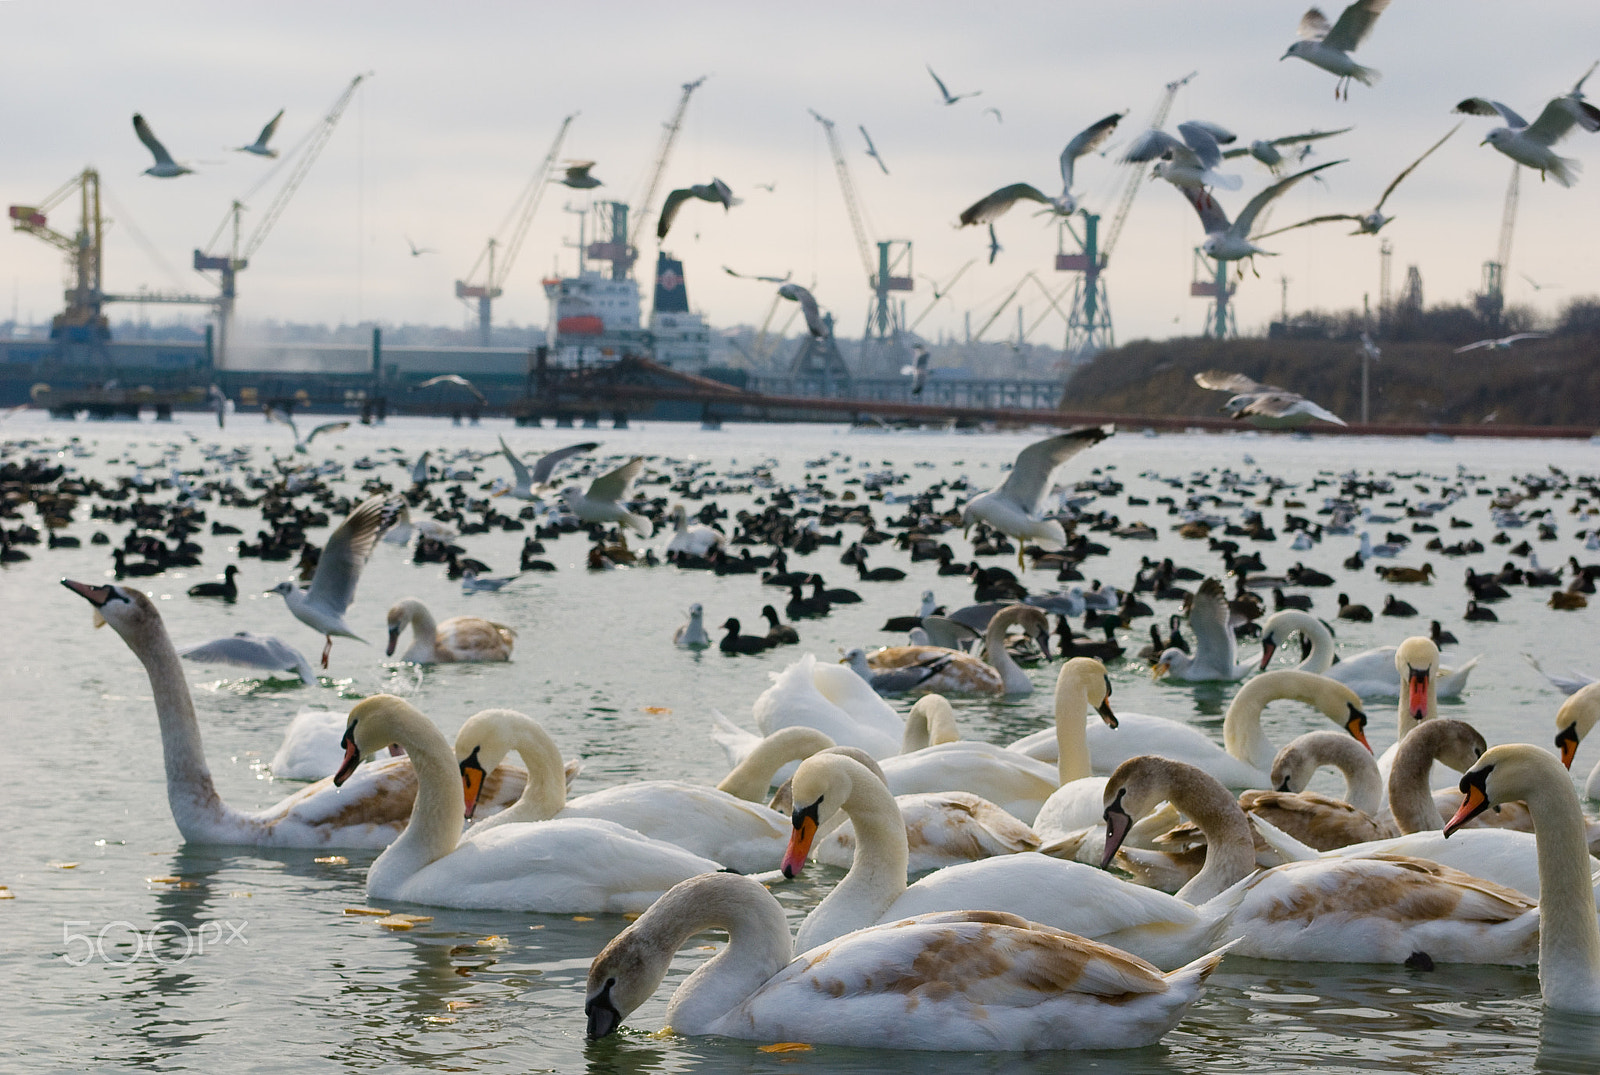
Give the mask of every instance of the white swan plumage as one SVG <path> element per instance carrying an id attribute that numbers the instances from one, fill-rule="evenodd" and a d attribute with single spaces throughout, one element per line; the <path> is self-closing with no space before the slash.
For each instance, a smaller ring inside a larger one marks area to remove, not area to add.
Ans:
<path id="1" fill-rule="evenodd" d="M 1262 654 L 1258 667 L 1265 669 L 1276 651 L 1292 634 L 1299 632 L 1310 642 L 1312 649 L 1298 667 L 1302 671 L 1319 673 L 1347 684 L 1363 698 L 1394 697 L 1402 690 L 1401 676 L 1395 666 L 1397 646 L 1379 647 L 1343 657 L 1334 664 L 1335 646 L 1332 634 L 1320 619 L 1298 610 L 1283 610 L 1273 614 L 1262 625 Z M 1457 668 L 1439 670 L 1436 691 L 1439 698 L 1454 699 L 1461 695 L 1480 657 L 1475 656 Z"/>
<path id="2" fill-rule="evenodd" d="M 517 632 L 508 626 L 477 617 L 457 616 L 436 624 L 429 610 L 416 598 L 407 598 L 392 606 L 387 613 L 388 638 L 386 655 L 393 656 L 402 630 L 409 626 L 413 633 L 413 642 L 399 659 L 418 664 L 492 662 L 509 661 Z"/>

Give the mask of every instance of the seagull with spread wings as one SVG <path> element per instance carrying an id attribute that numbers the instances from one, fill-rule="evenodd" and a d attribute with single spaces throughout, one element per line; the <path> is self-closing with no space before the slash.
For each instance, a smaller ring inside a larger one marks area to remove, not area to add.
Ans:
<path id="1" fill-rule="evenodd" d="M 1236 419 L 1244 419 L 1261 428 L 1296 428 L 1317 419 L 1340 425 L 1348 424 L 1336 415 L 1302 396 L 1279 387 L 1260 383 L 1244 374 L 1215 370 L 1208 370 L 1194 374 L 1194 381 L 1202 388 L 1230 393 L 1230 398 L 1220 409 Z"/>
<path id="2" fill-rule="evenodd" d="M 884 174 L 889 174 L 889 170 L 875 146 L 864 125 L 857 125 L 867 145 L 866 154 L 877 162 Z"/>
<path id="3" fill-rule="evenodd" d="M 991 224 L 1005 214 L 1019 201 L 1027 200 L 1046 205 L 1054 214 L 1069 215 L 1077 210 L 1077 204 L 1072 188 L 1077 159 L 1099 148 L 1110 136 L 1125 113 L 1114 113 L 1103 118 L 1074 136 L 1060 154 L 1059 165 L 1062 182 L 1062 192 L 1059 198 L 1051 198 L 1029 183 L 1014 183 L 993 192 L 964 210 L 959 217 L 961 225 Z"/>
<path id="4" fill-rule="evenodd" d="M 920 396 L 926 383 L 930 358 L 930 353 L 926 347 L 919 344 L 915 347 L 913 362 L 901 368 L 901 375 L 912 377 L 911 390 L 911 396 Z"/>
<path id="5" fill-rule="evenodd" d="M 468 379 L 458 374 L 451 373 L 438 375 L 408 387 L 408 391 L 417 391 L 429 388 L 444 383 L 452 384 L 465 389 L 481 404 L 487 405 L 488 401 L 481 391 Z"/>
<path id="6" fill-rule="evenodd" d="M 600 447 L 598 442 L 585 442 L 572 445 L 545 454 L 530 468 L 521 461 L 501 437 L 499 441 L 502 452 L 512 468 L 515 485 L 494 495 L 508 495 L 521 500 L 534 500 L 534 488 L 547 486 L 556 467 L 565 460 Z"/>
<path id="7" fill-rule="evenodd" d="M 153 155 L 155 163 L 151 166 L 142 173 L 157 178 L 170 178 L 193 173 L 193 169 L 176 162 L 155 135 L 142 115 L 136 113 L 133 117 L 133 126 L 139 139 Z"/>
<path id="8" fill-rule="evenodd" d="M 178 649 L 179 656 L 202 664 L 221 664 L 267 671 L 294 670 L 306 686 L 316 683 L 315 673 L 303 654 L 274 636 L 259 635 L 248 632 L 239 632 L 233 635 Z"/>
<path id="9" fill-rule="evenodd" d="M 569 160 L 565 162 L 564 174 L 552 180 L 573 189 L 591 189 L 602 185 L 602 181 L 590 175 L 589 172 L 596 162 L 592 161 Z"/>
<path id="10" fill-rule="evenodd" d="M 269 147 L 268 143 L 273 136 L 284 114 L 284 110 L 280 109 L 276 115 L 262 128 L 255 142 L 247 146 L 235 147 L 237 151 L 247 152 L 259 156 L 270 158 L 275 158 L 279 156 L 279 150 Z"/>
<path id="11" fill-rule="evenodd" d="M 646 538 L 653 536 L 654 524 L 650 519 L 629 511 L 623 504 L 633 482 L 642 470 L 644 463 L 643 457 L 635 457 L 625 464 L 593 480 L 586 492 L 574 485 L 564 488 L 559 495 L 567 508 L 583 522 L 616 523 L 625 526 Z"/>
<path id="12" fill-rule="evenodd" d="M 1041 515 L 1041 509 L 1053 472 L 1075 455 L 1112 435 L 1114 426 L 1089 426 L 1075 429 L 1030 444 L 1021 451 L 1004 483 L 998 488 L 974 497 L 963 507 L 961 517 L 964 530 L 979 520 L 1018 540 L 1018 562 L 1022 562 L 1023 550 L 1029 541 L 1047 549 L 1064 548 L 1066 537 L 1060 522 Z"/>
<path id="13" fill-rule="evenodd" d="M 362 502 L 330 536 L 323 549 L 309 588 L 302 590 L 287 580 L 265 592 L 280 594 L 295 617 L 326 637 L 320 665 L 327 668 L 334 636 L 349 637 L 361 641 L 345 623 L 344 617 L 353 599 L 362 569 L 382 535 L 391 526 L 408 521 L 409 514 L 403 497 L 378 494 Z"/>
<path id="14" fill-rule="evenodd" d="M 1523 340 L 1548 338 L 1549 333 L 1525 332 L 1515 334 L 1500 338 L 1480 340 L 1455 349 L 1453 353 L 1458 354 L 1480 349 L 1499 350 L 1508 350 L 1516 343 Z"/>
<path id="15" fill-rule="evenodd" d="M 727 266 L 723 266 L 723 271 L 734 278 L 753 280 L 781 285 L 787 283 L 792 276 L 792 271 L 787 273 L 781 278 L 769 275 L 751 274 L 740 273 Z"/>
<path id="16" fill-rule="evenodd" d="M 1223 586 L 1216 578 L 1207 578 L 1201 582 L 1191 599 L 1187 617 L 1196 642 L 1192 656 L 1177 648 L 1166 649 L 1160 655 L 1154 669 L 1155 675 L 1188 682 L 1236 681 L 1250 674 L 1256 667 L 1256 661 L 1237 662 L 1236 637 L 1229 623 L 1230 611 Z"/>
<path id="17" fill-rule="evenodd" d="M 1309 148 L 1309 143 L 1349 132 L 1353 126 L 1331 131 L 1315 131 L 1267 140 L 1254 140 L 1247 146 L 1231 148 L 1222 152 L 1223 159 L 1232 159 L 1248 155 L 1267 167 L 1274 176 L 1280 175 L 1286 159 L 1279 147 L 1303 146 L 1302 153 Z"/>
<path id="18" fill-rule="evenodd" d="M 953 105 L 960 100 L 981 95 L 981 90 L 954 95 L 949 92 L 945 84 L 933 70 L 930 65 L 926 65 L 929 73 L 935 82 L 942 96 L 944 105 Z"/>
<path id="19" fill-rule="evenodd" d="M 1356 64 L 1350 55 L 1369 35 L 1378 17 L 1389 6 L 1390 0 L 1357 0 L 1344 9 L 1337 21 L 1330 25 L 1325 15 L 1316 7 L 1309 9 L 1299 22 L 1298 32 L 1301 39 L 1290 46 L 1280 61 L 1294 56 L 1337 76 L 1335 96 L 1347 99 L 1349 83 L 1353 79 L 1371 87 L 1382 77 L 1379 71 Z"/>
<path id="20" fill-rule="evenodd" d="M 831 335 L 831 329 L 822 316 L 817 302 L 813 294 L 807 288 L 795 283 L 784 283 L 778 290 L 778 294 L 783 298 L 799 303 L 809 331 L 814 337 L 823 338 Z"/>
<path id="21" fill-rule="evenodd" d="M 1459 123 L 1398 174 L 1384 190 L 1377 203 L 1370 212 L 1363 214 L 1325 214 L 1291 225 L 1264 233 L 1256 238 L 1265 238 L 1303 227 L 1327 222 L 1350 221 L 1356 223 L 1356 229 L 1350 235 L 1376 235 L 1393 217 L 1384 215 L 1382 209 L 1387 199 L 1401 182 L 1460 128 Z"/>
<path id="22" fill-rule="evenodd" d="M 1254 196 L 1232 222 L 1207 190 L 1186 186 L 1178 188 L 1196 209 L 1206 233 L 1201 249 L 1205 255 L 1219 261 L 1240 260 L 1260 254 L 1270 254 L 1250 242 L 1250 234 L 1257 218 L 1267 205 L 1303 179 L 1344 161 L 1334 161 L 1312 167 L 1275 182 Z"/>
<path id="23" fill-rule="evenodd" d="M 723 205 L 725 212 L 734 205 L 740 204 L 741 199 L 734 197 L 729 187 L 721 179 L 713 178 L 709 184 L 699 184 L 670 191 L 665 199 L 657 225 L 657 240 L 664 239 L 683 204 L 692 198 Z"/>
<path id="24" fill-rule="evenodd" d="M 338 432 L 348 428 L 351 423 L 347 420 L 335 421 L 316 425 L 302 440 L 295 422 L 291 414 L 279 408 L 272 408 L 267 411 L 267 416 L 270 421 L 288 426 L 295 440 L 294 451 L 300 454 L 308 454 L 308 447 L 313 440 L 320 435 Z"/>
<path id="25" fill-rule="evenodd" d="M 1123 163 L 1142 163 L 1157 160 L 1152 177 L 1165 179 L 1179 188 L 1200 190 L 1213 187 L 1237 191 L 1242 185 L 1242 179 L 1236 175 L 1216 172 L 1223 158 L 1222 146 L 1237 140 L 1237 136 L 1227 129 L 1208 121 L 1190 120 L 1177 126 L 1181 140 L 1158 129 L 1148 130 L 1133 142 L 1122 158 Z"/>
<path id="26" fill-rule="evenodd" d="M 1539 171 L 1542 179 L 1548 176 L 1564 187 L 1571 187 L 1576 180 L 1580 162 L 1557 155 L 1552 148 L 1577 126 L 1590 133 L 1600 131 L 1600 110 L 1583 100 L 1582 85 L 1593 71 L 1593 66 L 1569 93 L 1550 100 L 1532 124 L 1502 102 L 1475 97 L 1464 100 L 1455 107 L 1455 112 L 1476 115 L 1500 115 L 1506 126 L 1491 128 L 1483 141 L 1518 163 Z"/>

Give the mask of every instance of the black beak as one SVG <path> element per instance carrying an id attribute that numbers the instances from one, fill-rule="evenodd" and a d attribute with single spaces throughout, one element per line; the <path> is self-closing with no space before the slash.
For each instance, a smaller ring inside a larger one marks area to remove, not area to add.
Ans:
<path id="1" fill-rule="evenodd" d="M 621 1014 L 614 1005 L 611 999 L 611 991 L 614 984 L 614 978 L 607 981 L 601 991 L 585 1003 L 585 1011 L 587 1022 L 587 1037 L 597 1040 L 613 1033 L 621 1023 Z"/>
<path id="2" fill-rule="evenodd" d="M 1107 823 L 1107 836 L 1104 856 L 1100 868 L 1105 869 L 1111 862 L 1131 829 L 1133 820 L 1121 806 L 1126 789 L 1119 789 L 1116 798 L 1105 810 L 1103 816 Z"/>
<path id="3" fill-rule="evenodd" d="M 70 590 L 89 601 L 95 608 L 102 608 L 113 598 L 118 596 L 110 585 L 92 586 L 88 584 L 63 578 L 60 582 Z"/>

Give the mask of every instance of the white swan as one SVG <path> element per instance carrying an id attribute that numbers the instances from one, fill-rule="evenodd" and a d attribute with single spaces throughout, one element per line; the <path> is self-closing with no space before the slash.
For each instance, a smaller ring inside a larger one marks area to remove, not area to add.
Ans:
<path id="1" fill-rule="evenodd" d="M 1564 765 L 1570 769 L 1581 741 L 1600 719 L 1600 684 L 1590 684 L 1573 693 L 1562 705 L 1558 711 L 1556 722 L 1559 730 L 1555 742 Z M 1596 763 L 1584 784 L 1584 796 L 1590 799 L 1600 799 L 1600 762 Z"/>
<path id="2" fill-rule="evenodd" d="M 804 725 L 816 728 L 840 745 L 857 746 L 879 759 L 898 753 L 904 725 L 898 714 L 849 668 L 819 660 L 809 652 L 779 673 L 769 673 L 774 683 L 755 700 L 751 711 L 762 734 L 769 734 L 781 727 Z"/>
<path id="3" fill-rule="evenodd" d="M 1311 653 L 1298 666 L 1300 670 L 1322 674 L 1351 686 L 1363 698 L 1392 697 L 1400 693 L 1402 682 L 1395 664 L 1397 647 L 1380 647 L 1344 657 L 1334 664 L 1335 648 L 1332 634 L 1322 621 L 1306 613 L 1295 610 L 1283 610 L 1269 617 L 1262 626 L 1262 655 L 1258 666 L 1265 670 L 1276 651 L 1293 633 L 1300 632 L 1312 645 Z M 1457 668 L 1438 670 L 1437 697 L 1451 699 L 1460 697 L 1479 658 L 1475 656 Z"/>
<path id="4" fill-rule="evenodd" d="M 221 800 L 206 762 L 200 730 L 181 664 L 154 603 L 143 592 L 118 585 L 94 586 L 64 579 L 64 584 L 96 607 L 97 623 L 109 623 L 144 665 L 149 678 L 162 739 L 169 808 L 184 840 L 201 844 L 309 848 L 384 848 L 405 828 L 416 792 L 416 777 L 410 758 L 398 757 L 361 767 L 341 790 L 325 779 L 299 790 L 274 805 L 251 814 L 233 809 Z M 525 774 L 504 766 L 491 773 L 484 790 L 487 808 L 496 811 L 513 802 L 523 789 Z"/>
<path id="5" fill-rule="evenodd" d="M 408 598 L 393 605 L 387 613 L 388 637 L 386 655 L 394 655 L 401 632 L 409 625 L 413 633 L 413 643 L 399 659 L 419 664 L 484 662 L 501 662 L 510 660 L 516 632 L 508 626 L 476 617 L 456 616 L 437 624 L 425 606 L 418 599 Z"/>
<path id="6" fill-rule="evenodd" d="M 667 547 L 666 551 L 669 559 L 680 554 L 703 559 L 710 555 L 712 551 L 724 545 L 727 539 L 720 531 L 702 524 L 689 524 L 685 506 L 680 503 L 674 507 L 672 514 L 674 534 Z"/>
<path id="7" fill-rule="evenodd" d="M 996 612 L 986 627 L 984 659 L 945 647 L 909 645 L 883 648 L 867 656 L 866 663 L 875 672 L 897 672 L 909 676 L 915 673 L 914 681 L 893 688 L 899 690 L 921 690 L 948 693 L 1000 694 L 1009 696 L 1026 695 L 1033 691 L 1032 680 L 1011 656 L 1004 643 L 1007 629 L 1018 624 L 1031 633 L 1043 635 L 1048 620 L 1044 612 L 1029 605 L 1008 605 Z"/>
<path id="8" fill-rule="evenodd" d="M 1379 771 L 1386 788 L 1400 743 L 1421 724 L 1437 718 L 1437 702 L 1440 673 L 1438 648 L 1430 639 L 1424 636 L 1415 636 L 1405 640 L 1395 649 L 1392 660 L 1401 684 L 1397 705 L 1397 739 L 1378 758 Z"/>
<path id="9" fill-rule="evenodd" d="M 1217 578 L 1206 578 L 1197 588 L 1191 600 L 1188 621 L 1195 637 L 1195 650 L 1192 656 L 1178 648 L 1168 648 L 1159 655 L 1155 668 L 1155 675 L 1189 682 L 1212 681 L 1236 681 L 1250 674 L 1253 663 L 1237 661 L 1236 637 L 1230 622 L 1230 611 L 1225 592 Z"/>
<path id="10" fill-rule="evenodd" d="M 781 858 L 790 828 L 784 815 L 716 788 L 682 781 L 660 780 L 628 783 L 567 800 L 560 749 L 535 719 L 508 709 L 491 709 L 475 714 L 466 721 L 456 736 L 455 751 L 464 787 L 466 816 L 472 818 L 483 777 L 513 750 L 519 754 L 529 774 L 526 790 L 515 805 L 471 827 L 464 838 L 472 842 L 505 825 L 558 819 L 591 818 L 608 821 L 743 872 L 775 869 Z"/>
<path id="11" fill-rule="evenodd" d="M 1487 751 L 1463 777 L 1460 784 L 1465 797 L 1461 807 L 1444 829 L 1445 836 L 1453 835 L 1467 819 L 1498 803 L 1525 800 L 1535 821 L 1541 894 L 1537 912 L 1526 915 L 1537 920 L 1539 976 L 1544 1002 L 1552 1009 L 1592 1013 L 1600 1012 L 1600 927 L 1597 923 L 1590 877 L 1591 860 L 1585 842 L 1583 814 L 1568 776 L 1555 758 L 1534 746 L 1504 743 Z"/>
<path id="12" fill-rule="evenodd" d="M 277 779 L 300 780 L 318 780 L 332 775 L 342 761 L 343 749 L 340 743 L 346 718 L 344 713 L 319 708 L 305 708 L 295 715 L 286 729 L 281 743 L 269 766 L 272 776 Z"/>
<path id="13" fill-rule="evenodd" d="M 774 897 L 753 880 L 728 875 L 708 875 L 679 884 L 607 945 L 590 966 L 585 1006 L 588 1037 L 601 1038 L 611 1033 L 658 988 L 679 948 L 693 935 L 714 928 L 728 931 L 728 946 L 696 969 L 674 993 L 665 1017 L 674 1031 L 745 1039 L 919 1050 L 1000 1051 L 1139 1047 L 1153 1043 L 1180 1020 L 1223 955 L 1216 951 L 1168 975 L 1124 952 L 1010 915 L 970 910 L 926 915 L 852 933 L 791 960 L 785 914 Z"/>
<path id="14" fill-rule="evenodd" d="M 782 864 L 786 877 L 800 873 L 819 825 L 841 809 L 852 821 L 859 840 L 849 873 L 807 917 L 796 934 L 796 951 L 804 951 L 859 928 L 926 912 L 976 908 L 1007 912 L 1124 948 L 1161 966 L 1180 966 L 1208 949 L 1227 918 L 1220 906 L 1205 916 L 1183 900 L 1120 880 L 1094 867 L 1031 853 L 1001 856 L 939 870 L 908 887 L 905 827 L 891 794 L 865 767 L 848 757 L 823 753 L 804 761 L 793 779 L 793 832 Z"/>
<path id="15" fill-rule="evenodd" d="M 1330 731 L 1314 731 L 1297 737 L 1279 751 L 1270 773 L 1272 791 L 1245 791 L 1238 799 L 1241 809 L 1316 850 L 1323 851 L 1398 835 L 1393 824 L 1379 819 L 1383 797 L 1382 782 L 1372 753 L 1348 735 Z M 1346 780 L 1345 797 L 1340 799 L 1305 790 L 1316 770 L 1325 763 L 1337 767 Z"/>
<path id="16" fill-rule="evenodd" d="M 1159 777 L 1182 768 L 1186 784 L 1212 786 L 1203 803 L 1191 801 L 1188 812 L 1208 830 L 1207 871 L 1213 856 L 1227 856 L 1228 868 L 1215 878 L 1243 877 L 1217 898 L 1237 901 L 1227 920 L 1226 936 L 1237 941 L 1236 953 L 1257 959 L 1403 964 L 1420 952 L 1435 962 L 1522 964 L 1533 961 L 1539 931 L 1537 905 L 1518 891 L 1431 861 L 1396 855 L 1315 857 L 1252 873 L 1255 857 L 1247 819 L 1224 789 L 1203 772 L 1178 762 L 1139 770 L 1140 786 L 1122 788 L 1114 777 L 1108 784 L 1108 855 L 1139 807 L 1148 808 L 1167 796 Z M 1113 812 L 1120 802 L 1124 815 Z"/>
<path id="17" fill-rule="evenodd" d="M 1085 721 L 1092 704 L 1105 724 L 1114 729 L 1120 725 L 1110 706 L 1111 682 L 1104 666 L 1098 659 L 1078 657 L 1065 662 L 1059 672 L 1054 697 L 1058 789 L 1050 795 L 1033 820 L 1034 830 L 1045 845 L 1102 822 L 1104 806 L 1102 802 L 1105 778 L 1093 775 Z"/>
<path id="18" fill-rule="evenodd" d="M 362 700 L 350 712 L 345 735 L 346 757 L 333 782 L 341 785 L 355 770 L 363 755 L 399 742 L 413 762 L 419 781 L 411 818 L 404 832 L 370 865 L 367 881 L 367 897 L 448 907 L 566 913 L 642 911 L 663 892 L 686 878 L 721 868 L 717 863 L 608 821 L 580 818 L 502 825 L 462 842 L 460 838 L 464 803 L 462 774 L 448 740 L 425 716 L 396 696 L 379 694 Z"/>
<path id="19" fill-rule="evenodd" d="M 1314 674 L 1289 669 L 1257 675 L 1241 687 L 1230 703 L 1223 725 L 1225 749 L 1197 729 L 1172 719 L 1136 713 L 1117 713 L 1115 731 L 1093 720 L 1085 730 L 1094 771 L 1108 773 L 1131 756 L 1154 754 L 1194 764 L 1233 788 L 1268 788 L 1274 748 L 1261 729 L 1261 713 L 1271 700 L 1292 699 L 1309 703 L 1364 744 L 1367 718 L 1355 693 L 1343 685 Z M 1020 750 L 1042 760 L 1056 761 L 1058 748 L 1055 729 L 1051 727 L 1014 742 L 1008 749 Z"/>

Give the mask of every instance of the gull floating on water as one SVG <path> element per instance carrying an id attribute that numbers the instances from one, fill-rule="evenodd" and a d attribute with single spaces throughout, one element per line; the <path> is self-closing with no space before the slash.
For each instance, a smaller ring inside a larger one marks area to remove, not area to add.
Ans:
<path id="1" fill-rule="evenodd" d="M 1494 339 L 1480 340 L 1455 349 L 1453 353 L 1457 354 L 1480 349 L 1509 350 L 1515 343 L 1523 340 L 1548 338 L 1548 333 L 1525 332 Z"/>
<path id="2" fill-rule="evenodd" d="M 1507 125 L 1490 129 L 1482 144 L 1488 144 L 1516 162 L 1539 171 L 1542 179 L 1548 175 L 1564 187 L 1571 187 L 1581 166 L 1579 161 L 1557 155 L 1552 147 L 1568 135 L 1575 125 L 1590 133 L 1600 131 L 1600 110 L 1582 99 L 1581 85 L 1588 78 L 1587 73 L 1569 93 L 1550 100 L 1532 125 L 1504 103 L 1477 97 L 1465 99 L 1454 108 L 1456 112 L 1477 115 L 1500 115 Z"/>
<path id="3" fill-rule="evenodd" d="M 1219 370 L 1209 370 L 1194 374 L 1194 380 L 1199 386 L 1210 390 L 1230 392 L 1231 398 L 1220 408 L 1236 419 L 1243 418 L 1262 428 L 1287 428 L 1305 425 L 1314 418 L 1340 425 L 1347 424 L 1338 416 L 1302 396 L 1279 387 L 1263 384 L 1241 373 L 1231 373 Z"/>
<path id="4" fill-rule="evenodd" d="M 1148 130 L 1134 141 L 1122 158 L 1124 163 L 1141 163 L 1157 160 L 1152 176 L 1164 179 L 1184 190 L 1218 187 L 1228 190 L 1239 190 L 1243 180 L 1237 175 L 1219 173 L 1215 170 L 1223 159 L 1221 146 L 1236 141 L 1237 136 L 1225 128 L 1207 121 L 1191 120 L 1177 126 L 1181 140 L 1158 129 Z"/>
<path id="5" fill-rule="evenodd" d="M 1352 235 L 1368 234 L 1375 235 L 1387 223 L 1394 219 L 1381 213 L 1383 205 L 1399 184 L 1429 156 L 1447 141 L 1461 127 L 1460 122 L 1394 178 L 1383 192 L 1377 203 L 1368 214 L 1332 214 L 1322 215 L 1262 234 L 1257 238 L 1265 238 L 1302 227 L 1328 222 L 1347 221 L 1355 222 L 1357 226 Z"/>
<path id="6" fill-rule="evenodd" d="M 726 211 L 734 205 L 740 204 L 741 199 L 735 198 L 726 183 L 714 177 L 709 184 L 699 184 L 673 190 L 666 196 L 657 225 L 657 240 L 665 238 L 681 206 L 690 199 L 697 199 L 722 205 Z"/>
<path id="7" fill-rule="evenodd" d="M 251 153 L 262 157 L 275 158 L 279 156 L 279 150 L 269 147 L 268 143 L 274 134 L 284 114 L 284 110 L 280 109 L 276 115 L 262 128 L 255 142 L 247 146 L 235 147 L 238 151 Z"/>
<path id="8" fill-rule="evenodd" d="M 158 178 L 170 178 L 193 173 L 192 169 L 175 161 L 162 143 L 158 140 L 142 115 L 137 113 L 133 117 L 133 124 L 136 134 L 140 140 L 154 156 L 156 162 L 142 173 Z"/>
<path id="9" fill-rule="evenodd" d="M 378 494 L 362 502 L 330 536 L 324 548 L 309 587 L 303 590 L 286 580 L 267 592 L 282 595 L 290 611 L 304 623 L 326 636 L 320 665 L 326 669 L 334 635 L 362 640 L 345 624 L 344 615 L 353 599 L 362 568 L 385 530 L 409 517 L 404 499 Z"/>
<path id="10" fill-rule="evenodd" d="M 1316 7 L 1309 9 L 1300 21 L 1298 30 L 1301 40 L 1292 44 L 1280 60 L 1294 56 L 1338 76 L 1335 89 L 1336 100 L 1342 95 L 1348 100 L 1348 83 L 1353 79 L 1371 87 L 1382 77 L 1377 70 L 1361 66 L 1349 56 L 1370 33 L 1378 17 L 1389 5 L 1390 0 L 1356 0 L 1342 12 L 1337 22 L 1330 26 L 1324 14 Z"/>
<path id="11" fill-rule="evenodd" d="M 933 70 L 930 65 L 926 65 L 929 73 L 935 82 L 942 96 L 944 105 L 953 105 L 961 100 L 981 94 L 981 90 L 954 95 L 949 92 L 945 84 Z"/>
<path id="12" fill-rule="evenodd" d="M 463 572 L 461 580 L 463 593 L 469 594 L 479 592 L 497 592 L 510 583 L 516 580 L 518 575 L 499 577 L 478 576 L 474 570 L 468 569 Z"/>
<path id="13" fill-rule="evenodd" d="M 633 530 L 645 538 L 652 537 L 655 527 L 650 519 L 627 510 L 623 505 L 633 481 L 643 469 L 644 457 L 635 457 L 625 464 L 593 480 L 585 493 L 576 486 L 565 487 L 559 494 L 566 507 L 583 522 L 617 523 Z"/>
<path id="14" fill-rule="evenodd" d="M 502 452 L 512 468 L 515 485 L 511 489 L 504 490 L 504 494 L 522 500 L 534 500 L 533 488 L 547 485 L 556 467 L 565 460 L 600 447 L 598 442 L 584 442 L 568 446 L 545 454 L 531 468 L 525 465 L 506 444 L 502 435 L 499 439 Z"/>
<path id="15" fill-rule="evenodd" d="M 1303 179 L 1344 161 L 1334 161 L 1311 167 L 1275 182 L 1254 196 L 1234 221 L 1230 222 L 1226 214 L 1210 193 L 1202 189 L 1184 186 L 1179 188 L 1196 210 L 1207 233 L 1200 247 L 1205 255 L 1219 261 L 1238 260 L 1268 253 L 1250 242 L 1250 234 L 1257 217 L 1268 204 Z"/>
<path id="16" fill-rule="evenodd" d="M 1058 467 L 1081 451 L 1109 437 L 1115 431 L 1113 426 L 1091 426 L 1074 429 L 1033 443 L 1021 451 L 1004 483 L 998 488 L 972 498 L 961 511 L 964 530 L 978 519 L 1018 540 L 1018 558 L 1020 564 L 1025 543 L 1030 540 L 1047 549 L 1059 549 L 1065 545 L 1065 533 L 1059 521 L 1042 517 L 1040 511 L 1051 476 Z"/>
<path id="17" fill-rule="evenodd" d="M 222 664 L 268 671 L 294 670 L 305 684 L 310 685 L 316 682 L 315 674 L 310 664 L 301 653 L 274 636 L 259 635 L 248 632 L 239 632 L 234 635 L 178 649 L 179 656 L 199 663 Z"/>
<path id="18" fill-rule="evenodd" d="M 285 425 L 289 428 L 295 440 L 294 451 L 301 454 L 307 454 L 310 443 L 319 435 L 335 433 L 348 428 L 351 423 L 347 420 L 335 421 L 317 425 L 302 439 L 291 414 L 279 408 L 272 408 L 267 411 L 267 417 L 270 421 Z"/>
<path id="19" fill-rule="evenodd" d="M 1303 153 L 1308 150 L 1311 142 L 1349 132 L 1353 126 L 1331 131 L 1315 131 L 1268 140 L 1254 140 L 1247 146 L 1228 149 L 1221 154 L 1225 160 L 1248 155 L 1270 169 L 1275 176 L 1280 174 L 1285 158 L 1278 147 L 1301 145 Z"/>
<path id="20" fill-rule="evenodd" d="M 866 154 L 877 162 L 884 174 L 890 174 L 886 164 L 882 159 L 864 125 L 858 125 L 858 128 L 864 139 L 867 145 Z"/>
<path id="21" fill-rule="evenodd" d="M 823 339 L 831 334 L 831 330 L 822 317 L 814 295 L 806 288 L 796 283 L 786 283 L 778 288 L 778 294 L 783 298 L 800 303 L 808 329 L 813 336 Z"/>

